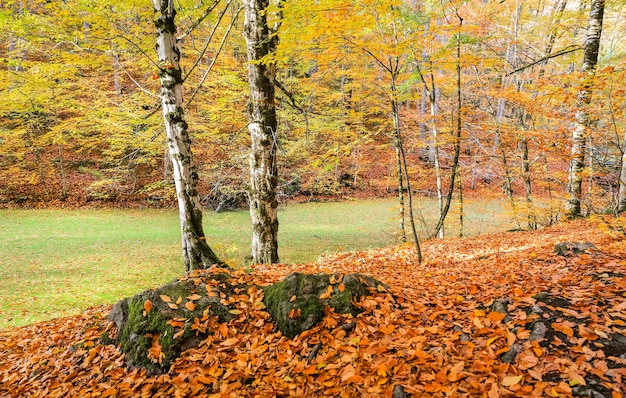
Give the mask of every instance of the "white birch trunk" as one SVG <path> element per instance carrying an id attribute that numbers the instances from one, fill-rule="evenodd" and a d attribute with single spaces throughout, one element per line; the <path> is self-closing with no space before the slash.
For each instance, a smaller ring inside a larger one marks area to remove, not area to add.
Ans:
<path id="1" fill-rule="evenodd" d="M 274 100 L 274 87 L 275 67 L 273 63 L 268 64 L 259 61 L 274 50 L 276 43 L 276 38 L 268 26 L 265 12 L 269 4 L 269 0 L 244 0 L 245 11 L 244 34 L 247 43 L 248 67 L 248 78 L 250 91 L 249 116 L 248 128 L 251 136 L 250 179 L 249 198 L 253 232 L 252 236 L 251 255 L 253 263 L 269 264 L 278 262 L 278 226 L 276 189 L 278 180 L 276 157 L 276 142 L 277 124 Z"/>
<path id="2" fill-rule="evenodd" d="M 182 236 L 182 247 L 185 266 L 187 271 L 205 268 L 222 263 L 207 244 L 202 225 L 202 215 L 197 188 L 198 173 L 192 157 L 191 142 L 184 116 L 183 101 L 182 72 L 179 64 L 180 54 L 176 40 L 175 10 L 173 0 L 152 0 L 156 14 L 154 22 L 157 34 L 156 52 L 158 56 L 160 81 L 162 86 L 161 95 L 165 129 L 177 195 Z"/>
<path id="3" fill-rule="evenodd" d="M 585 41 L 582 71 L 584 75 L 582 85 L 578 95 L 577 104 L 578 110 L 575 116 L 575 124 L 572 136 L 572 145 L 568 184 L 568 200 L 566 204 L 566 214 L 569 219 L 581 216 L 581 197 L 585 152 L 585 145 L 591 120 L 588 109 L 591 99 L 592 80 L 597 62 L 601 35 L 605 0 L 592 0 L 589 18 L 589 24 Z"/>

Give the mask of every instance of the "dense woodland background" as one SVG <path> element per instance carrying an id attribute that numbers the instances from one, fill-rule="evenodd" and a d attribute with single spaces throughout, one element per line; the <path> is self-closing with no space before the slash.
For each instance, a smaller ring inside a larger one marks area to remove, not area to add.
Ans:
<path id="1" fill-rule="evenodd" d="M 426 2 L 377 0 L 358 1 L 326 0 L 315 2 L 293 0 L 283 4 L 279 46 L 271 61 L 276 63 L 280 190 L 281 200 L 396 195 L 398 190 L 393 135 L 394 131 L 393 104 L 397 107 L 413 191 L 421 195 L 436 197 L 438 185 L 445 196 L 452 162 L 457 106 L 455 68 L 460 65 L 462 99 L 460 173 L 463 194 L 505 198 L 524 227 L 553 223 L 562 212 L 566 196 L 572 132 L 580 87 L 582 58 L 590 4 L 588 0 L 530 0 Z M 147 1 L 128 0 L 107 4 L 88 0 L 48 1 L 32 0 L 0 1 L 0 207 L 21 207 L 106 205 L 121 206 L 174 206 L 175 197 L 160 111 L 158 65 L 154 59 L 153 9 Z M 236 2 L 181 1 L 177 3 L 180 46 L 185 83 L 186 112 L 200 174 L 200 193 L 204 206 L 222 209 L 245 206 L 250 138 L 246 113 L 248 98 L 241 6 Z M 625 130 L 625 4 L 619 0 L 606 1 L 600 55 L 593 85 L 590 113 L 593 121 L 586 147 L 583 212 L 615 212 Z M 204 23 L 194 26 L 209 6 L 216 6 Z"/>

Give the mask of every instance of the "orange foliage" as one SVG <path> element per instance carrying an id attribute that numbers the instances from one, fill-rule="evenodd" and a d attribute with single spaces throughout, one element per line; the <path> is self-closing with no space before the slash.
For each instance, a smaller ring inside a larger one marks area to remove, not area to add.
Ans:
<path id="1" fill-rule="evenodd" d="M 185 351 L 166 374 L 150 376 L 141 370 L 124 368 L 122 354 L 113 346 L 100 344 L 99 337 L 107 326 L 108 307 L 91 308 L 81 315 L 0 332 L 0 396 L 68 396 L 165 397 L 292 396 L 389 397 L 397 384 L 412 396 L 570 396 L 581 386 L 590 384 L 612 398 L 623 397 L 626 386 L 626 363 L 622 352 L 610 351 L 616 340 L 610 338 L 626 331 L 626 246 L 621 235 L 608 234 L 589 221 L 578 221 L 534 232 L 523 232 L 426 242 L 427 261 L 420 266 L 408 246 L 325 257 L 315 263 L 258 269 L 250 275 L 240 271 L 230 273 L 241 284 L 271 284 L 291 272 L 365 273 L 377 277 L 389 286 L 388 291 L 373 291 L 358 303 L 363 312 L 354 318 L 329 311 L 321 323 L 290 340 L 277 332 L 262 304 L 263 292 L 255 286 L 232 297 L 235 319 L 225 325 L 212 316 L 194 323 L 213 332 L 198 348 Z M 552 252 L 555 242 L 591 240 L 598 248 L 583 255 L 559 256 Z M 531 342 L 529 326 L 539 319 L 551 324 L 552 337 Z M 507 297 L 509 317 L 489 309 L 493 301 Z M 513 363 L 504 363 L 499 357 L 517 344 L 520 348 Z M 149 354 L 157 361 L 163 357 L 155 337 Z M 550 302 L 539 302 L 536 295 L 543 292 L 556 299 Z M 540 306 L 545 314 L 524 311 L 530 306 Z M 560 314 L 557 319 L 548 319 L 546 313 Z M 354 330 L 341 327 L 354 321 Z M 189 276 L 202 279 L 202 271 Z"/>

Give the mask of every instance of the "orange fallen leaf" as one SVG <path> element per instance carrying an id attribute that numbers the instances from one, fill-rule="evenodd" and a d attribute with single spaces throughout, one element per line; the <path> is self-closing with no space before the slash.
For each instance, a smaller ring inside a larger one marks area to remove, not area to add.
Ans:
<path id="1" fill-rule="evenodd" d="M 219 330 L 220 334 L 224 337 L 228 336 L 229 330 L 228 326 L 226 323 L 222 323 L 219 328 Z"/>
<path id="2" fill-rule="evenodd" d="M 556 322 L 552 324 L 552 328 L 557 331 L 561 332 L 567 336 L 572 337 L 574 333 L 572 328 L 569 326 L 563 323 L 556 323 Z"/>
<path id="3" fill-rule="evenodd" d="M 333 287 L 332 286 L 328 286 L 326 292 L 319 296 L 320 299 L 325 299 L 329 298 L 332 293 L 333 289 Z"/>
<path id="4" fill-rule="evenodd" d="M 171 302 L 171 298 L 167 295 L 161 294 L 160 296 L 161 300 L 167 303 L 170 303 Z"/>
<path id="5" fill-rule="evenodd" d="M 229 347 L 234 345 L 240 342 L 240 339 L 236 337 L 232 337 L 227 339 L 222 342 L 221 343 L 222 346 L 226 346 Z"/>
<path id="6" fill-rule="evenodd" d="M 190 311 L 193 311 L 195 308 L 195 304 L 191 301 L 189 301 L 185 303 L 185 308 Z"/>
<path id="7" fill-rule="evenodd" d="M 487 318 L 494 322 L 501 322 L 507 315 L 506 313 L 496 312 L 490 312 L 487 316 Z"/>
<path id="8" fill-rule="evenodd" d="M 144 312 L 143 314 L 144 316 L 151 311 L 153 307 L 153 303 L 149 300 L 147 300 L 144 302 L 143 309 L 144 307 Z"/>
<path id="9" fill-rule="evenodd" d="M 214 381 L 210 378 L 203 375 L 200 375 L 196 377 L 195 380 L 196 381 L 203 384 L 212 384 L 213 382 Z"/>
<path id="10" fill-rule="evenodd" d="M 289 318 L 292 319 L 299 317 L 301 314 L 301 309 L 299 308 L 294 308 L 292 309 L 291 309 L 288 315 Z"/>
<path id="11" fill-rule="evenodd" d="M 523 376 L 524 375 L 520 375 L 516 376 L 508 376 L 503 379 L 501 384 L 506 387 L 509 387 L 519 383 L 522 380 Z"/>

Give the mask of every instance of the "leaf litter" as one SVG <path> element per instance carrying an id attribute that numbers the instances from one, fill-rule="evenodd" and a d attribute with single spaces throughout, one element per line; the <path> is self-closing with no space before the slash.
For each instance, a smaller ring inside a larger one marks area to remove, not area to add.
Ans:
<path id="1" fill-rule="evenodd" d="M 328 311 L 322 322 L 290 340 L 277 332 L 262 302 L 263 290 L 253 287 L 232 297 L 234 320 L 222 324 L 215 316 L 205 320 L 210 335 L 196 348 L 185 351 L 165 374 L 148 376 L 145 370 L 125 367 L 123 355 L 112 345 L 101 345 L 99 337 L 112 326 L 106 319 L 111 306 L 92 307 L 82 314 L 0 332 L 0 395 L 14 397 L 189 397 L 193 396 L 226 397 L 308 396 L 363 397 L 391 396 L 401 390 L 408 396 L 482 396 L 491 398 L 513 396 L 567 396 L 624 397 L 626 388 L 626 249 L 622 220 L 611 219 L 602 221 L 581 220 L 531 232 L 521 232 L 425 242 L 426 262 L 420 266 L 409 246 L 325 256 L 315 263 L 258 267 L 251 273 L 231 271 L 241 285 L 270 285 L 292 272 L 345 274 L 357 272 L 370 275 L 386 283 L 389 289 L 373 290 L 357 304 L 363 311 L 355 317 Z M 592 241 L 596 248 L 581 254 L 559 256 L 551 250 L 557 242 Z M 162 360 L 157 342 L 150 350 L 154 361 Z M 201 281 L 207 270 L 182 277 Z"/>

